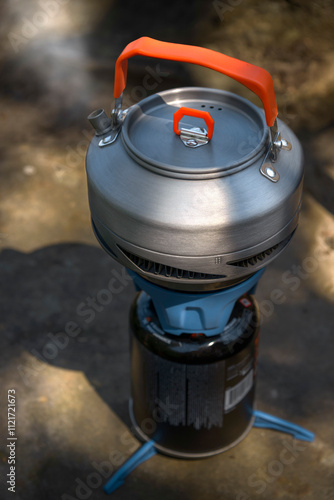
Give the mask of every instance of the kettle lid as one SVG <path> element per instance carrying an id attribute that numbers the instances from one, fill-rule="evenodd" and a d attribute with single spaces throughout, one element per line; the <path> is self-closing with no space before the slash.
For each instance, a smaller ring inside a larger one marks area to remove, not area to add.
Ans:
<path id="1" fill-rule="evenodd" d="M 127 153 L 139 164 L 160 174 L 174 177 L 203 179 L 224 176 L 245 168 L 257 161 L 265 152 L 268 146 L 269 134 L 264 114 L 262 110 L 244 98 L 226 91 L 195 87 L 189 87 L 161 92 L 147 98 L 130 108 L 122 126 L 122 140 Z"/>

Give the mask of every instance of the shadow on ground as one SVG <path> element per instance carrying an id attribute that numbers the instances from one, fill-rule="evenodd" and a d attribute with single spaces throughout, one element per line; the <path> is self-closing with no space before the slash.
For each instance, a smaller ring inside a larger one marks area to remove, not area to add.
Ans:
<path id="1" fill-rule="evenodd" d="M 78 244 L 62 244 L 43 248 L 27 254 L 9 249 L 3 250 L 0 256 L 1 281 L 6 283 L 6 294 L 3 302 L 1 348 L 3 360 L 1 369 L 4 386 L 16 388 L 19 413 L 17 426 L 20 442 L 19 499 L 55 499 L 66 493 L 76 498 L 94 491 L 94 498 L 105 498 L 100 485 L 106 480 L 97 471 L 101 462 L 107 463 L 104 470 L 106 475 L 117 469 L 123 460 L 133 452 L 139 442 L 131 436 L 127 405 L 130 391 L 128 313 L 135 291 L 122 269 L 103 251 L 93 246 Z M 283 303 L 264 325 L 260 352 L 257 403 L 260 408 L 294 421 L 316 432 L 319 439 L 324 439 L 331 420 L 333 376 L 331 369 L 332 355 L 331 328 L 322 324 L 321 331 L 315 328 L 320 315 L 329 314 L 330 306 L 313 292 L 311 305 L 303 300 Z M 235 493 L 250 485 L 241 479 L 240 470 L 254 462 L 253 471 L 262 470 L 268 453 L 279 455 L 282 437 L 271 431 L 252 430 L 244 442 L 219 457 L 198 461 L 176 460 L 161 456 L 155 457 L 130 477 L 123 488 L 113 498 L 128 498 L 135 487 L 136 498 L 176 498 L 181 490 L 184 498 L 200 498 L 217 495 L 217 489 L 224 493 L 224 498 L 235 499 Z M 297 467 L 310 467 L 320 455 L 316 448 L 304 455 Z M 164 470 L 168 465 L 170 474 L 176 474 L 183 487 L 166 481 Z M 207 482 L 194 485 L 194 478 L 201 469 Z M 271 287 L 275 278 L 268 272 L 264 285 Z M 292 479 L 294 486 L 289 486 L 295 493 L 305 482 L 297 483 Z M 283 272 L 285 264 L 279 260 L 275 272 Z M 325 469 L 318 469 L 318 474 L 327 482 Z M 294 335 L 297 327 L 303 335 Z M 5 449 L 1 449 L 1 455 L 5 457 Z M 107 288 L 110 283 L 114 294 Z M 258 443 L 260 433 L 263 441 Z M 217 483 L 218 470 L 221 475 Z"/>

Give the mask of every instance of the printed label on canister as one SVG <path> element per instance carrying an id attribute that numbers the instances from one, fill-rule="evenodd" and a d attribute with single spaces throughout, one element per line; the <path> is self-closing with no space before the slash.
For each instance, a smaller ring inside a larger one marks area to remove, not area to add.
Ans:
<path id="1" fill-rule="evenodd" d="M 226 389 L 225 396 L 224 410 L 226 412 L 237 405 L 243 399 L 253 386 L 253 370 L 249 370 L 251 371 L 238 383 L 234 386 Z"/>
<path id="2" fill-rule="evenodd" d="M 146 395 L 150 412 L 153 413 L 158 403 L 162 420 L 172 426 L 192 426 L 198 430 L 202 428 L 210 429 L 215 426 L 222 427 L 223 423 L 225 361 L 204 365 L 189 365 L 168 361 L 153 354 L 145 358 Z"/>

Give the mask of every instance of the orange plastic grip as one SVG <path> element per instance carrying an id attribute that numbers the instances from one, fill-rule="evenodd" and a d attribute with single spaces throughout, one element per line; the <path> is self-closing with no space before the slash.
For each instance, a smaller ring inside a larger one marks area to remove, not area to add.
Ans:
<path id="1" fill-rule="evenodd" d="M 212 137 L 214 125 L 214 121 L 209 112 L 204 111 L 185 107 L 181 107 L 179 110 L 174 113 L 173 131 L 178 135 L 182 134 L 181 133 L 178 126 L 178 125 L 183 116 L 188 115 L 186 116 L 191 116 L 203 119 L 205 121 L 208 128 L 208 132 L 207 136 L 210 141 Z"/>
<path id="2" fill-rule="evenodd" d="M 116 61 L 115 70 L 114 98 L 120 97 L 126 86 L 127 74 L 127 67 L 128 59 L 134 56 L 138 55 L 191 63 L 199 65 L 215 70 L 236 80 L 258 95 L 262 102 L 264 107 L 266 119 L 268 126 L 273 126 L 278 113 L 272 77 L 266 70 L 256 66 L 225 55 L 209 49 L 194 46 L 163 42 L 146 37 L 142 37 L 128 44 Z"/>

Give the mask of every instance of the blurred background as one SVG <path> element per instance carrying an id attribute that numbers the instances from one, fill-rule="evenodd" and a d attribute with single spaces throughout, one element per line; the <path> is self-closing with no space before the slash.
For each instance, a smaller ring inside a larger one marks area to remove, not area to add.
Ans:
<path id="1" fill-rule="evenodd" d="M 114 62 L 127 43 L 143 35 L 163 40 L 206 47 L 266 68 L 273 77 L 280 116 L 301 139 L 305 155 L 304 199 L 299 229 L 287 250 L 268 268 L 258 287 L 258 298 L 264 319 L 260 347 L 257 398 L 258 408 L 303 425 L 317 434 L 315 442 L 292 449 L 290 465 L 281 462 L 282 451 L 294 441 L 272 431 L 253 429 L 242 443 L 224 454 L 205 460 L 188 461 L 156 456 L 139 467 L 113 495 L 115 499 L 231 499 L 270 498 L 334 499 L 333 361 L 334 357 L 334 221 L 333 217 L 334 145 L 334 6 L 331 0 L 275 0 L 154 1 L 84 0 L 5 0 L 1 1 L 0 91 L 1 120 L 0 207 L 1 338 L 0 457 L 2 498 L 13 498 L 7 488 L 7 389 L 17 390 L 17 455 L 16 500 L 106 498 L 100 485 L 106 480 L 98 465 L 105 462 L 105 478 L 140 445 L 131 434 L 127 408 L 129 385 L 128 309 L 135 293 L 132 284 L 119 277 L 123 289 L 111 302 L 100 306 L 90 323 L 77 313 L 79 306 L 95 299 L 112 276 L 121 276 L 121 269 L 99 248 L 91 230 L 84 165 L 85 152 L 93 134 L 86 116 L 96 108 L 112 109 Z M 134 57 L 130 62 L 125 101 L 129 106 L 153 92 L 145 87 L 145 75 L 153 68 L 157 91 L 185 85 L 221 88 L 235 92 L 259 104 L 255 95 L 237 83 L 210 70 L 191 65 Z M 273 299 L 278 288 L 284 299 L 278 304 Z"/>

